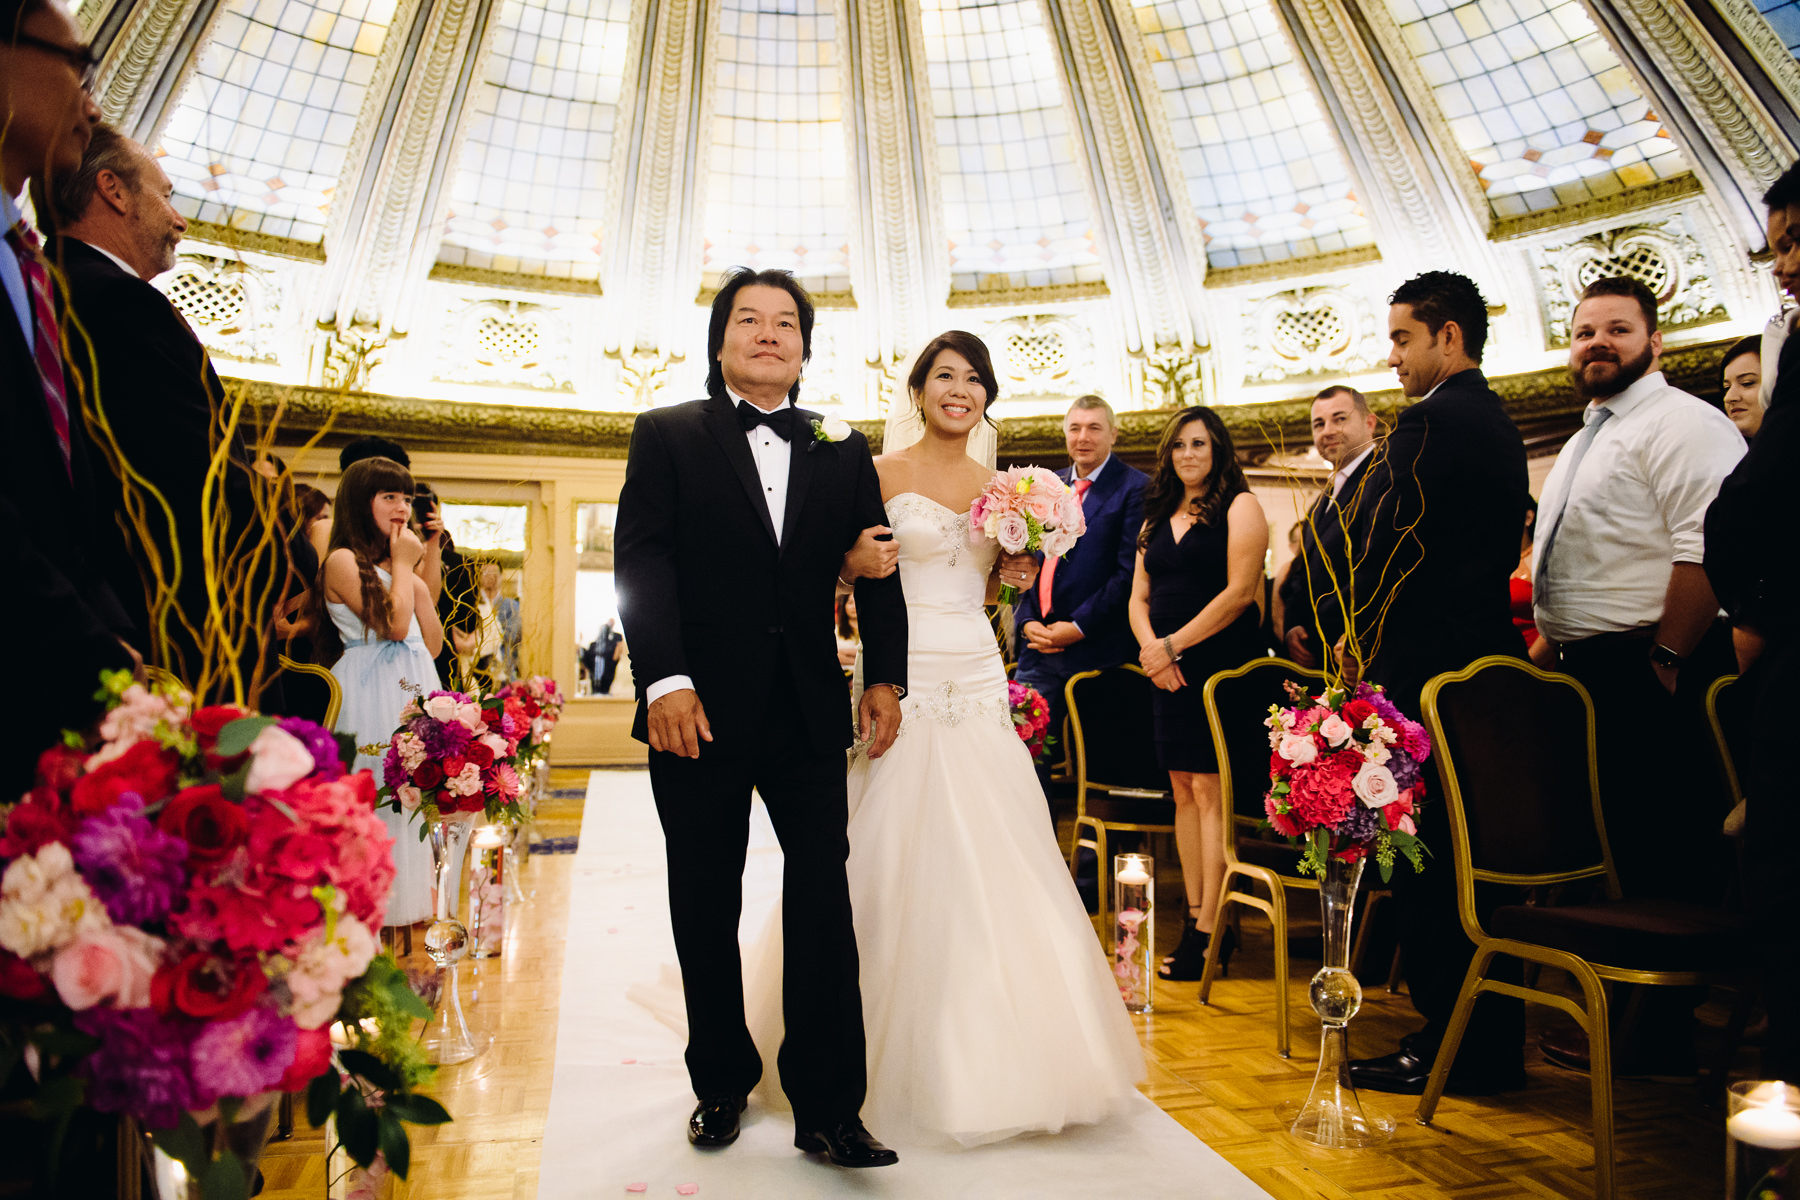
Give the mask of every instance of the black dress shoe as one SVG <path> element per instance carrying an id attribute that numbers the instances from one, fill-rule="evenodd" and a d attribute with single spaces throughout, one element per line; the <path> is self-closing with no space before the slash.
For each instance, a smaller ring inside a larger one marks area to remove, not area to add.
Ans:
<path id="1" fill-rule="evenodd" d="M 822 1130 L 811 1132 L 796 1131 L 795 1147 L 809 1154 L 825 1154 L 833 1164 L 843 1167 L 856 1168 L 885 1166 L 897 1163 L 898 1155 L 875 1139 L 856 1118 Z"/>
<path id="2" fill-rule="evenodd" d="M 747 1096 L 726 1096 L 700 1100 L 691 1117 L 688 1128 L 688 1139 L 692 1145 L 700 1147 L 725 1147 L 736 1141 L 740 1133 L 739 1117 L 747 1105 Z"/>
<path id="3" fill-rule="evenodd" d="M 1400 1050 L 1382 1057 L 1352 1061 L 1349 1066 L 1352 1083 L 1358 1088 L 1404 1095 L 1422 1095 L 1429 1080 L 1434 1058 L 1424 1058 L 1403 1044 Z M 1459 1070 L 1453 1068 L 1445 1090 L 1449 1093 L 1464 1096 L 1484 1096 L 1522 1089 L 1526 1083 L 1522 1067 L 1513 1069 Z"/>

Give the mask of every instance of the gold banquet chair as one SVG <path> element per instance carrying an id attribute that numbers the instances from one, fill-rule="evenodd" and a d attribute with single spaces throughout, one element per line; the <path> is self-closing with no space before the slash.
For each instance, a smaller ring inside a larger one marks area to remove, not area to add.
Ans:
<path id="1" fill-rule="evenodd" d="M 322 725 L 328 730 L 333 729 L 341 707 L 342 699 L 341 685 L 336 677 L 328 668 L 315 664 L 299 662 L 282 653 L 277 659 L 282 670 L 321 677 L 328 688 L 329 698 Z"/>
<path id="2" fill-rule="evenodd" d="M 1685 986 L 1725 982 L 1744 988 L 1749 982 L 1741 965 L 1753 958 L 1746 921 L 1737 914 L 1680 901 L 1623 899 L 1607 842 L 1598 786 L 1593 701 L 1579 682 L 1510 657 L 1490 656 L 1429 681 L 1421 697 L 1449 817 L 1459 916 L 1476 950 L 1417 1113 L 1421 1124 L 1432 1120 L 1477 998 L 1486 991 L 1556 1007 L 1573 1017 L 1590 1038 L 1596 1200 L 1614 1198 L 1612 1059 L 1608 1013 L 1608 983 Z M 1606 900 L 1565 906 L 1517 904 L 1496 908 L 1485 926 L 1475 905 L 1477 882 L 1538 889 L 1587 879 L 1602 881 Z M 1564 970 L 1581 986 L 1582 1002 L 1533 987 L 1491 980 L 1486 973 L 1497 954 Z"/>
<path id="3" fill-rule="evenodd" d="M 1079 847 L 1093 848 L 1097 857 L 1097 887 L 1101 929 L 1111 929 L 1109 831 L 1173 834 L 1174 801 L 1167 774 L 1158 767 L 1153 736 L 1152 705 L 1153 685 L 1135 663 L 1075 674 L 1065 684 L 1071 747 L 1070 759 L 1077 784 L 1077 811 L 1068 860 L 1073 871 Z"/>

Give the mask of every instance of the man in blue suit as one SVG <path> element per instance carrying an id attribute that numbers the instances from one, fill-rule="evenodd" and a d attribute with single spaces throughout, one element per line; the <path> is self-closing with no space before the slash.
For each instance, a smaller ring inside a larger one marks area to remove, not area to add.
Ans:
<path id="1" fill-rule="evenodd" d="M 1060 737 L 1065 713 L 1064 685 L 1072 675 L 1136 660 L 1137 648 L 1126 618 L 1147 476 L 1122 461 L 1113 461 L 1111 451 L 1117 437 L 1117 420 L 1111 406 L 1098 395 L 1077 398 L 1065 419 L 1065 442 L 1073 465 L 1059 475 L 1080 491 L 1087 532 L 1063 559 L 1046 561 L 1036 586 L 1021 595 L 1015 607 L 1019 650 L 1015 678 L 1040 692 L 1051 707 L 1051 730 Z M 1039 774 L 1049 798 L 1048 768 L 1040 767 Z"/>

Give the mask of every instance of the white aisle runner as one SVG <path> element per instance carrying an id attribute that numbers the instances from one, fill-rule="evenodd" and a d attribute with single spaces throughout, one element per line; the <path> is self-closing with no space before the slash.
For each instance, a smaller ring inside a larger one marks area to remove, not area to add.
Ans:
<path id="1" fill-rule="evenodd" d="M 1266 1194 L 1146 1098 L 1107 1124 L 965 1150 L 929 1150 L 895 1144 L 902 1160 L 894 1167 L 857 1171 L 841 1170 L 796 1152 L 790 1115 L 766 1111 L 753 1101 L 737 1144 L 724 1150 L 699 1152 L 685 1142 L 685 1123 L 694 1103 L 682 1057 L 683 1039 L 626 995 L 632 985 L 653 985 L 675 957 L 667 910 L 663 845 L 646 772 L 602 771 L 591 776 L 573 878 L 553 1086 L 540 1167 L 540 1200 L 584 1200 L 591 1197 L 696 1195 L 714 1200 L 808 1200 L 829 1197 L 888 1197 L 924 1200 L 1043 1200 L 1055 1197 L 1148 1200 L 1266 1200 Z M 745 883 L 745 929 L 760 929 L 779 890 L 780 855 L 758 804 Z"/>

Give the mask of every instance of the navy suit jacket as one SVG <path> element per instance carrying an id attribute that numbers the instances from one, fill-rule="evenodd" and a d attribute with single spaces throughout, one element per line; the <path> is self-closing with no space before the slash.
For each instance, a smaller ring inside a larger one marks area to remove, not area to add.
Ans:
<path id="1" fill-rule="evenodd" d="M 1108 667 L 1136 658 L 1137 646 L 1129 627 L 1127 610 L 1137 554 L 1136 541 L 1143 522 L 1143 496 L 1149 477 L 1115 457 L 1107 463 L 1082 503 L 1087 531 L 1057 567 L 1052 591 L 1056 609 L 1049 618 L 1074 621 L 1085 637 L 1059 654 L 1043 655 L 1029 648 L 1019 633 L 1019 674 L 1065 678 L 1077 672 Z M 1020 631 L 1028 621 L 1046 621 L 1046 614 L 1040 613 L 1036 586 L 1022 593 L 1015 607 L 1016 626 Z M 1073 467 L 1058 472 L 1065 483 L 1073 480 Z"/>

